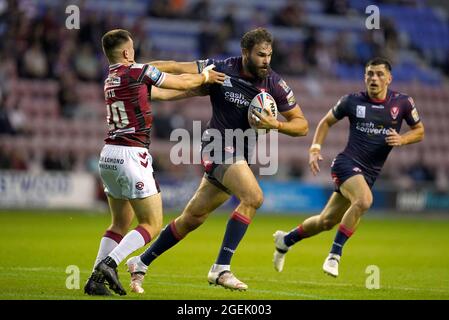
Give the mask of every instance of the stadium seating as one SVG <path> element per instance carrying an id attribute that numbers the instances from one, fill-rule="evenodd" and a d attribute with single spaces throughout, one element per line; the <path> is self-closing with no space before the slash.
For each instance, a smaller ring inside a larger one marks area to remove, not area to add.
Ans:
<path id="1" fill-rule="evenodd" d="M 332 45 L 337 37 L 343 33 L 348 36 L 349 45 L 361 56 L 371 56 L 370 48 L 363 44 L 365 11 L 368 5 L 378 5 L 384 18 L 393 18 L 399 37 L 406 45 L 398 51 L 393 71 L 394 79 L 392 88 L 406 93 L 414 97 L 426 128 L 425 142 L 416 146 L 394 150 L 385 170 L 393 173 L 413 163 L 422 153 L 429 165 L 441 168 L 449 173 L 449 117 L 446 106 L 449 99 L 449 88 L 441 67 L 436 69 L 435 64 L 442 63 L 447 58 L 449 50 L 449 25 L 438 10 L 423 4 L 415 6 L 393 5 L 374 0 L 348 0 L 349 12 L 345 15 L 326 14 L 326 1 L 305 0 L 300 2 L 304 14 L 303 23 L 318 30 L 318 36 L 327 46 Z M 27 118 L 26 128 L 30 135 L 0 137 L 1 144 L 18 147 L 38 158 L 49 148 L 76 152 L 80 170 L 88 157 L 98 156 L 106 134 L 104 98 L 101 82 L 79 82 L 75 89 L 79 100 L 78 110 L 72 119 L 65 117 L 59 104 L 58 93 L 61 86 L 56 78 L 41 80 L 19 78 L 8 83 L 9 93 L 5 106 L 10 110 L 17 107 Z M 139 27 L 148 38 L 156 55 L 150 59 L 170 59 L 186 61 L 201 58 L 199 37 L 204 28 L 204 22 L 212 22 L 217 28 L 232 6 L 239 9 L 232 12 L 239 30 L 234 36 L 226 40 L 224 47 L 227 56 L 240 54 L 240 33 L 252 26 L 255 12 L 265 17 L 267 26 L 274 35 L 276 40 L 288 46 L 305 42 L 310 29 L 272 25 L 271 17 L 292 1 L 286 0 L 210 0 L 209 16 L 194 20 L 187 15 L 177 18 L 148 16 L 148 8 L 152 1 L 128 0 L 85 0 L 82 5 L 88 13 L 109 18 L 119 14 L 123 19 L 123 25 Z M 342 95 L 365 89 L 361 80 L 363 69 L 362 64 L 335 60 L 328 75 L 307 74 L 301 77 L 286 78 L 309 121 L 310 131 L 306 138 L 295 138 L 279 135 L 280 161 L 285 166 L 296 160 L 307 164 L 308 150 L 315 128 L 320 120 Z M 154 102 L 155 122 L 158 118 L 158 109 L 178 110 L 189 129 L 193 120 L 202 121 L 203 129 L 211 114 L 209 99 L 205 96 L 176 102 Z M 344 146 L 347 140 L 347 121 L 342 121 L 330 132 L 323 150 L 323 176 L 327 179 L 331 160 Z M 158 139 L 154 133 L 152 147 L 160 158 L 167 157 L 173 144 L 167 139 Z M 44 15 L 48 8 L 60 6 L 57 0 L 29 0 L 30 8 Z M 191 10 L 201 0 L 184 0 L 186 11 Z M 305 180 L 310 179 L 309 172 L 305 170 Z M 99 58 L 99 63 L 105 62 Z"/>
<path id="2" fill-rule="evenodd" d="M 33 120 L 28 122 L 29 138 L 21 136 L 4 139 L 8 145 L 18 147 L 35 156 L 42 157 L 44 151 L 50 148 L 76 152 L 80 166 L 88 155 L 98 155 L 103 143 L 106 132 L 105 118 L 106 114 L 102 94 L 102 86 L 98 84 L 84 84 L 80 86 L 83 93 L 83 101 L 87 101 L 94 111 L 94 116 L 88 119 L 64 119 L 59 115 L 57 97 L 58 82 L 49 81 L 36 81 L 20 80 L 15 85 L 15 93 L 20 96 L 18 107 Z M 421 116 L 426 127 L 426 135 L 425 142 L 414 147 L 395 149 L 385 169 L 391 171 L 406 167 L 418 159 L 418 153 L 423 153 L 426 163 L 433 167 L 440 167 L 449 172 L 449 126 L 449 113 L 446 112 L 445 103 L 449 97 L 449 86 L 443 86 L 436 88 L 421 86 L 410 86 L 398 84 L 391 87 L 396 90 L 406 92 L 414 97 Z M 304 113 L 309 122 L 310 132 L 306 138 L 294 138 L 279 134 L 279 162 L 287 165 L 296 159 L 306 164 L 308 160 L 308 148 L 312 142 L 313 132 L 320 120 L 342 95 L 362 89 L 360 81 L 350 82 L 321 81 L 318 88 L 308 85 L 297 79 L 287 79 L 294 89 Z M 157 120 L 157 110 L 164 107 L 177 108 L 185 119 L 189 128 L 193 120 L 202 121 L 203 130 L 211 114 L 209 99 L 204 96 L 176 102 L 157 102 L 153 104 Z M 347 140 L 348 121 L 342 121 L 337 124 L 330 133 L 323 148 L 323 175 L 328 176 L 330 163 L 334 156 L 343 149 Z M 153 135 L 152 149 L 161 157 L 168 157 L 170 150 L 174 143 L 163 139 L 158 139 Z M 310 178 L 307 173 L 305 178 Z M 318 97 L 317 92 L 321 93 Z"/>

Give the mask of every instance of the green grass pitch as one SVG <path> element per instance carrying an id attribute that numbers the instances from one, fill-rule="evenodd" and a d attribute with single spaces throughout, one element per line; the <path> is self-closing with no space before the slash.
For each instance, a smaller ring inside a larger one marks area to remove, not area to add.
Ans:
<path id="1" fill-rule="evenodd" d="M 284 271 L 280 273 L 274 271 L 271 260 L 273 251 L 272 233 L 278 229 L 289 230 L 303 221 L 306 216 L 276 215 L 258 215 L 250 226 L 232 261 L 232 269 L 238 277 L 250 286 L 247 292 L 233 292 L 207 284 L 206 275 L 217 254 L 223 235 L 228 215 L 215 213 L 198 229 L 169 251 L 165 253 L 151 265 L 144 283 L 146 291 L 142 296 L 129 292 L 125 297 L 113 296 L 104 299 L 156 299 L 186 300 L 221 299 L 225 300 L 242 299 L 256 300 L 272 299 L 276 300 L 329 299 L 449 299 L 449 219 L 402 218 L 380 217 L 368 212 L 353 237 L 346 244 L 340 267 L 340 277 L 335 279 L 323 274 L 321 267 L 333 240 L 335 229 L 305 240 L 293 247 L 287 255 Z M 109 214 L 91 214 L 72 212 L 59 213 L 4 211 L 0 213 L 0 299 L 96 299 L 83 294 L 83 286 L 90 273 L 100 239 L 110 221 Z M 68 289 L 66 267 L 74 264 L 80 268 L 80 289 Z M 379 267 L 380 289 L 366 289 L 366 280 L 371 275 L 365 272 L 370 264 Z M 119 267 L 119 274 L 124 287 L 128 288 L 129 277 L 123 262 Z M 164 223 L 168 222 L 175 216 L 166 214 Z"/>

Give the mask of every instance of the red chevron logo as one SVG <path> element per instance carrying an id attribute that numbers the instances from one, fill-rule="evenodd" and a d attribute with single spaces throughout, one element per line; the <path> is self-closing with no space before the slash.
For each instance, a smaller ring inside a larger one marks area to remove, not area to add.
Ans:
<path id="1" fill-rule="evenodd" d="M 146 162 L 144 162 L 140 161 L 140 164 L 144 167 L 146 168 L 148 165 L 148 160 L 147 158 Z"/>
<path id="2" fill-rule="evenodd" d="M 146 159 L 147 155 L 147 153 L 145 152 L 143 153 L 138 153 L 139 157 L 143 158 L 141 159 Z"/>

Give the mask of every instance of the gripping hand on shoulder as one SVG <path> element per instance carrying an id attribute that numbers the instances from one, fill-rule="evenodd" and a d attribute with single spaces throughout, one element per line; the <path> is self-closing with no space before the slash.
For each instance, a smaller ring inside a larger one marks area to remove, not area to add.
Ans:
<path id="1" fill-rule="evenodd" d="M 204 83 L 207 84 L 212 84 L 216 83 L 219 84 L 223 84 L 226 75 L 223 73 L 212 70 L 216 66 L 212 64 L 203 69 L 204 70 L 200 73 L 203 74 L 205 78 Z"/>

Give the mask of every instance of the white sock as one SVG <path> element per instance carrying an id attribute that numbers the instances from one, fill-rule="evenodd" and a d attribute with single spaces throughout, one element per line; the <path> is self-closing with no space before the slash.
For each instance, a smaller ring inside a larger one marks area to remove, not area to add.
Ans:
<path id="1" fill-rule="evenodd" d="M 122 238 L 122 236 L 118 234 L 112 232 L 108 230 L 102 238 L 100 242 L 100 244 L 97 256 L 94 265 L 93 270 L 94 270 L 97 264 L 101 261 L 108 256 L 108 255 L 119 243 Z"/>
<path id="2" fill-rule="evenodd" d="M 226 265 L 214 264 L 212 267 L 212 272 L 221 272 L 225 270 L 231 271 L 230 270 L 230 265 Z"/>
<path id="3" fill-rule="evenodd" d="M 151 239 L 150 235 L 145 229 L 141 227 L 137 227 L 137 228 L 127 233 L 118 246 L 107 255 L 112 258 L 116 263 L 118 265 L 129 255 L 140 248 L 146 245 Z"/>

